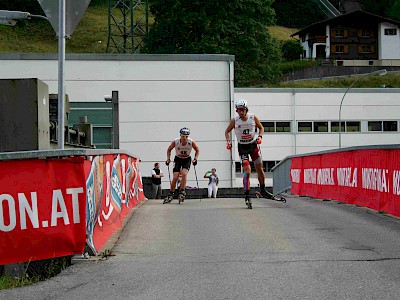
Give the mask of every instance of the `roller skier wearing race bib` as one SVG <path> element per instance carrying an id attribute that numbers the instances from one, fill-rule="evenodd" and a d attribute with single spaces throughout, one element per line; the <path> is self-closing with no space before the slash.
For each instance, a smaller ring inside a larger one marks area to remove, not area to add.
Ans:
<path id="1" fill-rule="evenodd" d="M 179 203 L 184 202 L 186 195 L 185 186 L 186 188 L 187 175 L 189 171 L 191 164 L 196 167 L 198 157 L 200 152 L 196 142 L 193 139 L 189 138 L 190 132 L 189 128 L 184 127 L 180 131 L 180 138 L 177 138 L 172 141 L 167 150 L 167 156 L 166 165 L 168 166 L 171 161 L 171 151 L 175 148 L 175 154 L 173 170 L 173 177 L 170 188 L 170 191 L 167 197 L 165 198 L 164 203 L 170 203 L 174 197 L 174 193 L 178 179 L 180 175 L 182 176 L 179 187 L 178 199 Z M 193 161 L 190 155 L 193 148 L 195 153 Z"/>
<path id="2" fill-rule="evenodd" d="M 267 198 L 271 196 L 269 194 L 265 188 L 265 174 L 263 168 L 263 162 L 259 145 L 262 143 L 262 137 L 264 132 L 264 128 L 258 118 L 254 113 L 249 113 L 247 103 L 245 100 L 238 100 L 235 104 L 236 111 L 238 115 L 234 119 L 233 117 L 225 131 L 225 136 L 228 150 L 232 149 L 230 132 L 234 129 L 237 138 L 238 146 L 238 150 L 243 170 L 243 184 L 245 196 L 245 202 L 248 208 L 252 208 L 252 205 L 249 193 L 250 193 L 250 178 L 251 168 L 249 159 L 251 158 L 254 164 L 257 174 L 260 187 L 260 192 L 262 196 Z M 258 130 L 258 135 L 256 132 L 256 127 Z"/>

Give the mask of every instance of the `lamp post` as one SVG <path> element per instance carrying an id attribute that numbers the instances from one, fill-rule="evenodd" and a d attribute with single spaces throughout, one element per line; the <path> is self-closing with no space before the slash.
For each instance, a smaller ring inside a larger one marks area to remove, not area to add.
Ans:
<path id="1" fill-rule="evenodd" d="M 339 108 L 339 116 L 338 118 L 339 122 L 338 127 L 339 125 L 339 149 L 341 149 L 341 114 L 342 106 L 344 99 L 346 95 L 349 91 L 354 85 L 356 83 L 363 78 L 367 77 L 368 76 L 377 75 L 382 76 L 387 74 L 387 70 L 386 69 L 382 69 L 380 70 L 379 70 L 364 74 L 352 82 L 346 90 L 341 100 Z"/>
<path id="2" fill-rule="evenodd" d="M 34 18 L 38 18 L 48 20 L 47 16 L 29 14 L 29 12 L 13 11 L 4 10 L 0 10 L 0 24 L 12 26 L 16 26 L 17 21 L 22 20 L 24 20 Z"/>

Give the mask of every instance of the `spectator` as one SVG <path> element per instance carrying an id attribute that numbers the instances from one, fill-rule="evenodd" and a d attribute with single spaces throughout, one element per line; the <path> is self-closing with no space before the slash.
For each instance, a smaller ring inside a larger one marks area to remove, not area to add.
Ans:
<path id="1" fill-rule="evenodd" d="M 151 178 L 152 182 L 152 193 L 153 199 L 161 199 L 162 188 L 161 183 L 161 178 L 164 176 L 162 171 L 160 170 L 158 161 L 154 165 L 154 170 L 153 168 L 151 172 L 152 176 Z"/>
<path id="2" fill-rule="evenodd" d="M 208 197 L 210 198 L 213 196 L 215 198 L 217 197 L 218 185 L 219 181 L 218 177 L 216 173 L 216 169 L 214 168 L 212 168 L 212 170 L 205 173 L 204 178 L 208 178 L 209 179 L 208 188 Z"/>

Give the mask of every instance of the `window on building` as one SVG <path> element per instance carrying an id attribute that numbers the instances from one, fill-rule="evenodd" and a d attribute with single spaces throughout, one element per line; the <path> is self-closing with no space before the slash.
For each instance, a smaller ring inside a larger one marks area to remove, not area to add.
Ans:
<path id="1" fill-rule="evenodd" d="M 368 131 L 382 131 L 382 122 L 380 121 L 369 121 L 368 124 Z"/>
<path id="2" fill-rule="evenodd" d="M 298 122 L 298 132 L 312 132 L 312 122 Z"/>
<path id="3" fill-rule="evenodd" d="M 291 122 L 276 122 L 276 132 L 291 132 L 290 123 Z"/>
<path id="4" fill-rule="evenodd" d="M 339 122 L 333 121 L 331 123 L 331 132 L 339 132 L 339 126 Z M 345 131 L 345 126 L 344 122 L 341 122 L 341 129 L 340 131 L 343 132 Z"/>
<path id="5" fill-rule="evenodd" d="M 275 126 L 274 122 L 261 122 L 262 126 L 263 125 L 265 133 L 266 132 L 275 132 Z"/>
<path id="6" fill-rule="evenodd" d="M 384 30 L 384 34 L 387 35 L 397 35 L 397 29 L 395 28 L 387 28 Z"/>
<path id="7" fill-rule="evenodd" d="M 391 132 L 396 131 L 398 130 L 398 126 L 397 121 L 368 121 L 368 131 L 375 132 L 379 132 L 386 131 Z"/>
<path id="8" fill-rule="evenodd" d="M 302 122 L 298 122 L 298 132 L 314 132 L 318 133 L 323 132 L 329 132 L 329 130 L 328 121 L 304 121 Z"/>
<path id="9" fill-rule="evenodd" d="M 376 51 L 375 52 L 376 46 L 374 45 L 358 45 L 357 47 L 358 53 L 375 53 Z"/>
<path id="10" fill-rule="evenodd" d="M 397 121 L 383 121 L 383 131 L 398 131 L 398 128 Z"/>
<path id="11" fill-rule="evenodd" d="M 314 132 L 328 132 L 328 122 L 314 122 Z"/>
<path id="12" fill-rule="evenodd" d="M 345 132 L 360 132 L 361 130 L 361 123 L 358 121 L 347 121 L 349 122 L 345 122 L 346 128 Z"/>
<path id="13" fill-rule="evenodd" d="M 335 45 L 335 53 L 344 53 L 344 45 Z"/>
<path id="14" fill-rule="evenodd" d="M 291 132 L 291 122 L 287 121 L 269 122 L 265 121 L 261 121 L 262 126 L 263 125 L 265 133 L 266 132 Z"/>
<path id="15" fill-rule="evenodd" d="M 367 29 L 361 29 L 360 34 L 361 37 L 370 37 L 371 35 L 371 31 Z"/>
<path id="16" fill-rule="evenodd" d="M 361 130 L 361 122 L 359 121 L 345 121 L 347 122 L 342 121 L 341 124 L 341 132 L 360 132 Z M 333 121 L 331 123 L 331 132 L 339 132 L 339 122 Z"/>
<path id="17" fill-rule="evenodd" d="M 349 52 L 349 45 L 343 44 L 332 44 L 331 47 L 331 53 L 341 53 L 348 54 Z"/>
<path id="18" fill-rule="evenodd" d="M 344 29 L 334 29 L 332 33 L 333 33 L 333 37 L 343 37 L 345 36 L 345 32 Z"/>

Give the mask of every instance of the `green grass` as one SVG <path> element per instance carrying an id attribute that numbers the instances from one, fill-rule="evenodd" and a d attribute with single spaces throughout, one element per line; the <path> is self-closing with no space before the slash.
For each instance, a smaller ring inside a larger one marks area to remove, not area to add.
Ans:
<path id="1" fill-rule="evenodd" d="M 346 88 L 350 86 L 358 77 L 354 76 L 350 76 L 350 77 L 332 78 L 313 80 L 307 80 L 288 82 L 282 82 L 277 84 L 269 85 L 268 84 L 259 86 L 257 87 L 276 88 Z M 393 73 L 382 76 L 373 76 L 364 78 L 359 80 L 352 88 L 379 88 L 383 87 L 388 88 L 400 88 L 400 73 Z"/>
<path id="2" fill-rule="evenodd" d="M 292 38 L 289 36 L 292 34 L 298 31 L 298 29 L 288 28 L 280 26 L 267 26 L 268 30 L 272 37 L 274 37 L 276 40 L 281 41 L 291 40 Z"/>
<path id="3" fill-rule="evenodd" d="M 39 267 L 33 263 L 28 262 L 25 267 L 24 273 L 19 276 L 12 277 L 7 275 L 0 276 L 0 290 L 8 289 L 13 288 L 20 287 L 33 284 L 47 279 L 52 277 L 58 274 L 67 267 L 71 265 L 71 256 L 67 256 L 41 261 L 43 262 L 40 267 Z"/>
<path id="4" fill-rule="evenodd" d="M 33 19 L 20 22 L 15 26 L 0 25 L 0 53 L 58 53 L 58 41 L 55 32 L 48 21 L 38 19 Z M 104 53 L 106 49 L 108 34 L 108 8 L 107 4 L 90 6 L 81 20 L 71 38 L 66 41 L 66 53 Z"/>

